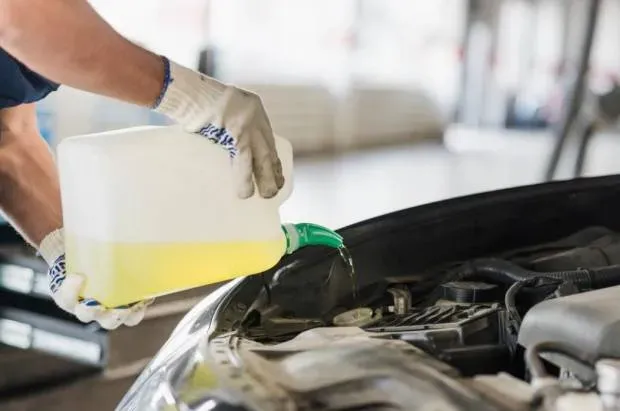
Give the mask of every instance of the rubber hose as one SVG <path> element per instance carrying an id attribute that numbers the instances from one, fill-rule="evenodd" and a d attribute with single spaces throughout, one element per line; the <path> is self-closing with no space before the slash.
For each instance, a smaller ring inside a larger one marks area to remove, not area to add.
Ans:
<path id="1" fill-rule="evenodd" d="M 457 275 L 457 280 L 474 276 L 478 276 L 501 282 L 507 284 L 526 280 L 532 277 L 532 273 L 522 267 L 508 261 L 499 259 L 481 259 L 471 261 L 463 265 Z"/>
<path id="2" fill-rule="evenodd" d="M 508 289 L 505 295 L 505 300 L 504 300 L 506 308 L 511 319 L 516 322 L 516 326 L 520 326 L 522 320 L 516 306 L 516 295 L 522 288 L 526 286 L 531 285 L 535 282 L 536 278 L 532 278 L 527 280 L 516 282 Z"/>
<path id="3" fill-rule="evenodd" d="M 529 270 L 505 260 L 489 258 L 491 259 L 481 259 L 472 261 L 462 266 L 455 276 L 457 280 L 475 276 L 485 278 L 509 285 L 517 282 L 529 280 L 535 278 L 546 278 L 564 281 L 570 281 L 578 285 L 599 288 L 620 284 L 620 266 L 616 265 L 594 269 L 582 269 L 552 272 L 538 272 Z"/>
<path id="4" fill-rule="evenodd" d="M 620 265 L 615 265 L 611 266 L 589 270 L 592 275 L 592 284 L 593 288 L 603 288 L 618 285 L 620 284 Z"/>

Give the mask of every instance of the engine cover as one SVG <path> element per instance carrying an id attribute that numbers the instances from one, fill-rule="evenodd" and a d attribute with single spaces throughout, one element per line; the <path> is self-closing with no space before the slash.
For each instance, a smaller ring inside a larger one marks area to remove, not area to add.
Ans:
<path id="1" fill-rule="evenodd" d="M 542 302 L 531 308 L 523 320 L 519 334 L 519 343 L 526 348 L 539 342 L 546 341 L 563 343 L 583 352 L 585 358 L 593 362 L 601 358 L 620 358 L 620 286 L 572 295 Z M 549 355 L 545 357 L 558 366 L 580 374 L 584 372 L 575 362 L 559 355 Z"/>

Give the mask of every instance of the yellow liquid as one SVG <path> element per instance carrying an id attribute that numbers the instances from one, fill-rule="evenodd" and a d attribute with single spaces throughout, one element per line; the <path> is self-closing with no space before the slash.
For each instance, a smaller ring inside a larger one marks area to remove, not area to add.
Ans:
<path id="1" fill-rule="evenodd" d="M 87 280 L 82 292 L 83 296 L 96 299 L 108 307 L 114 307 L 191 288 L 220 282 L 247 275 L 259 273 L 275 266 L 285 252 L 286 240 L 259 242 L 203 243 L 112 243 L 77 237 L 65 233 L 67 272 L 84 275 Z"/>

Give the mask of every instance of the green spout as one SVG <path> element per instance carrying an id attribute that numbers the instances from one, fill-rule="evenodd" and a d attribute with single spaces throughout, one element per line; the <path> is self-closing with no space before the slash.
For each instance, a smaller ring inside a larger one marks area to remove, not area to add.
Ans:
<path id="1" fill-rule="evenodd" d="M 286 253 L 290 254 L 303 247 L 320 245 L 335 248 L 339 248 L 343 247 L 343 238 L 338 234 L 332 230 L 315 224 L 307 223 L 301 223 L 297 224 L 286 224 L 282 226 L 284 232 L 287 240 L 287 246 Z"/>

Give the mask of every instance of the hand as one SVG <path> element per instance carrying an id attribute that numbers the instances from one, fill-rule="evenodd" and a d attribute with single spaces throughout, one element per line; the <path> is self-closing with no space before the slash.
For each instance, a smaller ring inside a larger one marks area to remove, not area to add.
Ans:
<path id="1" fill-rule="evenodd" d="M 114 308 L 106 308 L 94 299 L 86 299 L 79 297 L 80 292 L 83 286 L 84 277 L 74 274 L 66 274 L 65 257 L 63 254 L 53 263 L 48 272 L 50 283 L 51 296 L 59 307 L 68 312 L 75 315 L 81 322 L 88 323 L 94 321 L 98 322 L 102 328 L 110 330 L 115 329 L 121 325 L 132 326 L 137 325 L 144 317 L 146 308 L 152 301 L 141 302 L 133 305 Z"/>
<path id="2" fill-rule="evenodd" d="M 49 261 L 50 267 L 48 273 L 50 284 L 50 293 L 54 301 L 61 309 L 74 315 L 81 321 L 87 323 L 94 321 L 98 322 L 102 328 L 113 330 L 121 325 L 134 326 L 143 320 L 147 306 L 151 304 L 152 300 L 141 302 L 127 306 L 112 308 L 107 308 L 95 300 L 87 298 L 81 298 L 80 293 L 86 278 L 76 274 L 68 274 L 66 270 L 62 230 L 56 230 L 48 235 L 41 244 L 40 251 L 44 258 Z M 54 254 L 58 256 L 53 260 L 49 260 Z M 57 255 L 62 250 L 62 254 Z"/>
<path id="3" fill-rule="evenodd" d="M 273 132 L 271 125 L 260 98 L 254 93 L 221 83 L 216 80 L 164 59 L 166 70 L 164 85 L 159 99 L 154 108 L 158 112 L 166 115 L 178 122 L 188 131 L 201 135 L 226 149 L 233 160 L 233 168 L 239 198 L 250 198 L 255 192 L 254 179 L 261 197 L 268 198 L 275 196 L 284 185 L 281 162 L 277 154 Z"/>

